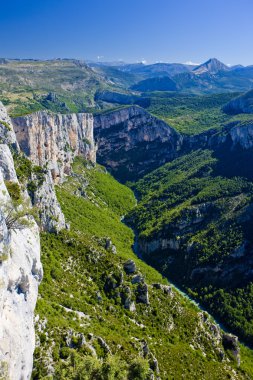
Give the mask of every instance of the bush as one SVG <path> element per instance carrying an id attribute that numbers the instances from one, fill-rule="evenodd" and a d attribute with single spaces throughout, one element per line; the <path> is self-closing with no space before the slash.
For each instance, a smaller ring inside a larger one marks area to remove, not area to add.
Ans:
<path id="1" fill-rule="evenodd" d="M 10 196 L 13 201 L 21 203 L 21 190 L 19 184 L 17 182 L 9 181 L 5 181 L 5 184 L 7 189 Z"/>

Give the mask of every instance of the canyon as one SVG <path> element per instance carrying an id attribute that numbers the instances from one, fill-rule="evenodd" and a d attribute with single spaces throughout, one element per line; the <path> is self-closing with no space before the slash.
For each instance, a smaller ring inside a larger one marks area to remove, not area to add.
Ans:
<path id="1" fill-rule="evenodd" d="M 100 168 L 96 169 L 96 161 L 104 166 L 117 178 L 124 182 L 128 180 L 136 181 L 146 175 L 157 175 L 155 169 L 173 165 L 179 160 L 199 150 L 212 149 L 216 158 L 221 151 L 229 156 L 235 152 L 251 152 L 253 144 L 253 124 L 238 122 L 225 125 L 221 130 L 210 130 L 191 137 L 181 133 L 138 106 L 131 106 L 97 115 L 86 113 L 59 115 L 44 110 L 10 119 L 4 107 L 0 103 L 0 120 L 1 206 L 0 222 L 1 232 L 1 245 L 0 268 L 1 277 L 0 298 L 1 305 L 0 324 L 0 348 L 1 376 L 15 380 L 31 378 L 34 348 L 39 349 L 41 344 L 36 343 L 34 321 L 40 335 L 48 322 L 33 313 L 38 296 L 38 286 L 44 277 L 40 254 L 40 235 L 49 239 L 65 239 L 64 234 L 71 230 L 73 224 L 64 203 L 58 193 L 68 186 L 67 196 L 75 196 L 75 202 L 90 202 L 95 209 L 106 206 L 104 189 L 97 197 L 98 187 L 88 191 L 90 184 L 100 184 L 96 176 L 103 175 L 106 182 L 107 172 Z M 186 208 L 172 224 L 167 224 L 163 230 L 155 230 L 146 237 L 142 236 L 137 218 L 130 214 L 125 220 L 137 230 L 140 254 L 146 257 L 153 256 L 157 265 L 163 252 L 170 253 L 166 260 L 166 265 L 173 263 L 175 253 L 190 254 L 197 246 L 187 241 L 187 234 L 197 230 L 211 215 L 220 218 L 212 202 L 200 202 L 197 206 Z M 113 297 L 123 300 L 123 307 L 132 313 L 136 312 L 136 304 L 143 304 L 152 309 L 154 289 L 162 289 L 163 293 L 174 294 L 162 284 L 147 284 L 141 271 L 137 272 L 135 261 L 130 263 L 135 275 L 130 285 L 123 284 L 130 264 L 117 264 L 126 274 L 113 273 L 100 275 L 105 281 L 104 287 L 96 292 L 97 303 L 102 302 L 102 290 L 108 298 Z M 233 280 L 233 273 L 245 273 L 244 269 L 252 266 L 249 246 L 247 242 L 233 250 L 233 255 L 221 266 L 192 266 L 187 264 L 189 278 L 208 282 L 211 276 L 215 283 L 225 284 L 224 279 Z M 205 316 L 201 316 L 196 329 L 203 331 L 203 339 L 213 344 L 212 356 L 225 357 L 224 348 L 227 344 L 239 364 L 240 358 L 236 337 L 222 333 L 216 326 L 209 323 Z M 100 251 L 117 256 L 118 250 L 110 238 L 96 238 L 92 235 L 90 247 L 98 240 Z M 48 375 L 54 373 L 52 352 L 56 343 L 52 341 L 45 366 Z M 240 201 L 235 197 L 240 221 L 250 218 L 248 206 L 243 204 L 242 212 L 238 209 Z M 159 379 L 157 360 L 153 353 L 148 356 L 154 372 Z M 72 171 L 79 159 L 83 160 L 87 178 L 83 177 L 84 170 Z M 92 248 L 93 256 L 87 260 L 101 260 L 97 248 Z M 10 213 L 23 216 L 16 219 L 13 226 L 9 222 Z M 100 336 L 89 339 L 96 340 L 108 351 L 107 345 Z M 140 201 L 136 213 L 143 206 L 137 182 L 136 193 Z M 73 258 L 67 263 L 62 264 L 65 270 L 73 265 Z M 152 178 L 144 177 L 145 186 L 152 185 Z M 66 347 L 75 348 L 76 335 Z M 58 279 L 57 270 L 51 270 L 54 282 Z M 94 179 L 88 179 L 92 170 L 97 170 Z M 76 310 L 80 318 L 86 318 L 82 311 Z M 68 306 L 63 306 L 66 313 L 73 312 Z M 163 182 L 165 177 L 158 172 L 158 178 Z M 72 246 L 73 236 L 65 241 Z M 234 213 L 234 203 L 227 213 Z M 82 343 L 96 351 L 92 344 Z M 32 209 L 37 213 L 34 220 Z M 23 201 L 16 205 L 17 198 Z M 177 175 L 183 171 L 180 166 Z M 168 194 L 162 196 L 164 202 Z M 67 330 L 67 336 L 73 334 Z M 46 342 L 50 333 L 44 338 Z"/>

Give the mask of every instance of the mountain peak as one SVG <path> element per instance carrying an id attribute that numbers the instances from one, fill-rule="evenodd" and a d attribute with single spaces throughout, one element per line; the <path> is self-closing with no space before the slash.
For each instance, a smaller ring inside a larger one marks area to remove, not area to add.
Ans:
<path id="1" fill-rule="evenodd" d="M 215 58 L 210 58 L 209 60 L 198 66 L 193 70 L 195 74 L 201 74 L 206 73 L 215 74 L 220 71 L 225 71 L 229 70 L 229 67 L 217 59 Z"/>

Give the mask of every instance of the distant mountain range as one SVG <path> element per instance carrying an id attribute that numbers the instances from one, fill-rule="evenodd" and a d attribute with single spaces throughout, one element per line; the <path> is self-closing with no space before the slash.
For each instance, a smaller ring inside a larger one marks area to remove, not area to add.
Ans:
<path id="1" fill-rule="evenodd" d="M 154 74 L 156 76 L 162 76 L 166 73 L 168 75 L 172 76 L 183 73 L 192 71 L 196 74 L 201 74 L 206 73 L 215 74 L 220 71 L 226 71 L 245 68 L 244 66 L 239 64 L 234 66 L 230 66 L 223 63 L 216 58 L 211 58 L 203 63 L 199 65 L 195 64 L 181 63 L 170 63 L 160 62 L 152 64 L 146 64 L 141 62 L 129 64 L 122 61 L 108 62 L 97 62 L 87 61 L 88 65 L 95 68 L 98 67 L 114 67 L 114 68 L 124 72 L 129 72 L 141 74 L 150 76 L 150 74 Z"/>
<path id="2" fill-rule="evenodd" d="M 141 92 L 154 91 L 175 91 L 199 94 L 204 93 L 239 92 L 249 91 L 253 86 L 253 66 L 246 66 L 238 65 L 230 67 L 215 58 L 212 58 L 198 66 L 178 63 L 157 63 L 149 65 L 141 63 L 133 64 L 125 64 L 121 62 L 113 64 L 109 63 L 90 63 L 89 65 L 98 73 L 106 79 L 110 79 L 115 85 L 123 87 L 126 90 L 133 90 Z M 171 89 L 166 84 L 168 76 L 175 84 L 175 88 Z M 157 80 L 154 78 L 161 78 L 163 79 Z"/>
<path id="3" fill-rule="evenodd" d="M 144 107 L 143 102 L 149 102 L 148 98 L 155 92 L 177 94 L 184 94 L 195 95 L 225 93 L 244 93 L 253 89 L 253 66 L 244 67 L 240 65 L 229 67 L 215 58 L 210 59 L 199 66 L 179 63 L 157 63 L 149 65 L 143 63 L 127 64 L 123 62 L 115 62 L 107 63 L 101 62 L 95 63 L 72 59 L 39 60 L 25 59 L 10 59 L 0 58 L 0 94 L 4 103 L 8 108 L 10 112 L 14 116 L 46 108 L 60 112 L 82 112 L 104 110 L 119 105 L 139 104 Z M 145 98 L 141 94 L 145 94 Z"/>

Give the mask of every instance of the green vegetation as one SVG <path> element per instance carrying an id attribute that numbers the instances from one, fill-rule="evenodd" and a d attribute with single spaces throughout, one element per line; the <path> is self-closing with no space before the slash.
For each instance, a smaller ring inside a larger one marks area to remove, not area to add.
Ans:
<path id="1" fill-rule="evenodd" d="M 147 107 L 144 106 L 147 110 L 155 116 L 162 119 L 170 125 L 180 132 L 188 134 L 196 134 L 214 128 L 219 128 L 226 122 L 237 120 L 244 120 L 250 118 L 250 115 L 239 115 L 233 117 L 222 112 L 222 107 L 239 94 L 237 93 L 230 93 L 209 95 L 191 96 L 184 95 L 171 96 L 170 92 L 167 97 L 165 93 L 157 93 L 153 97 L 151 92 Z"/>
<path id="2" fill-rule="evenodd" d="M 19 180 L 22 183 L 26 182 L 31 176 L 32 174 L 32 167 L 33 167 L 32 163 L 25 155 L 21 153 L 17 153 L 16 151 L 13 151 L 13 156 L 16 173 Z"/>
<path id="3" fill-rule="evenodd" d="M 11 129 L 10 125 L 6 122 L 1 120 L 0 119 L 0 124 L 1 124 L 6 127 L 7 131 L 10 131 Z"/>
<path id="4" fill-rule="evenodd" d="M 240 371 L 233 360 L 226 362 L 221 360 L 220 351 L 222 347 L 212 331 L 212 321 L 199 312 L 196 306 L 171 288 L 167 293 L 161 288 L 152 286 L 153 282 L 166 285 L 167 281 L 157 272 L 135 256 L 132 250 L 133 240 L 133 232 L 120 221 L 121 216 L 129 212 L 135 206 L 135 199 L 131 190 L 117 182 L 101 167 L 77 159 L 74 164 L 74 172 L 65 183 L 57 188 L 57 195 L 66 218 L 71 228 L 56 234 L 42 233 L 41 237 L 44 278 L 40 288 L 40 295 L 37 305 L 37 335 L 40 342 L 35 351 L 33 379 L 51 378 L 60 379 L 149 379 L 152 373 L 164 379 L 210 379 L 230 378 L 232 367 L 237 373 L 238 379 L 250 378 L 250 371 L 246 366 L 250 356 L 246 349 L 242 360 L 242 367 Z M 149 304 L 137 303 L 138 284 L 132 282 L 133 275 L 126 274 L 123 268 L 126 259 L 134 259 L 138 272 L 148 285 Z M 136 306 L 136 311 L 131 311 L 124 307 L 126 297 L 129 293 Z M 48 374 L 52 365 L 56 371 L 52 378 Z M 113 244 L 116 248 L 117 254 L 111 249 Z M 160 372 L 158 375 L 157 358 Z"/>
<path id="5" fill-rule="evenodd" d="M 246 342 L 251 346 L 253 333 L 253 324 L 252 320 L 253 310 L 252 304 L 253 300 L 253 283 L 251 282 L 247 284 L 238 285 L 235 287 L 227 287 L 223 288 L 215 285 L 210 285 L 207 287 L 203 287 L 199 288 L 195 287 L 191 291 L 189 288 L 189 294 L 192 294 L 193 297 L 197 297 L 203 305 L 209 309 L 211 313 L 221 320 L 226 322 L 224 324 L 231 329 Z"/>
<path id="6" fill-rule="evenodd" d="M 19 181 L 22 187 L 26 187 L 30 196 L 33 202 L 34 192 L 42 185 L 45 179 L 45 170 L 47 169 L 41 167 L 37 165 L 33 165 L 31 161 L 27 158 L 25 154 L 21 153 L 17 153 L 16 151 L 13 151 L 13 156 L 16 173 Z M 15 187 L 17 187 L 17 184 L 11 184 L 14 189 L 10 188 L 11 193 L 10 194 L 13 198 Z M 17 188 L 16 190 L 16 198 L 17 196 Z M 8 182 L 7 185 L 8 187 Z"/>
<path id="7" fill-rule="evenodd" d="M 5 181 L 5 184 L 9 194 L 12 200 L 17 203 L 21 203 L 22 199 L 21 198 L 21 190 L 19 184 L 17 182 L 9 181 Z"/>
<path id="8" fill-rule="evenodd" d="M 5 63 L 0 66 L 0 99 L 8 109 L 9 113 L 14 117 L 38 111 L 44 109 L 48 109 L 54 112 L 68 113 L 73 112 L 83 112 L 96 107 L 94 100 L 94 95 L 97 90 L 101 90 L 105 88 L 110 88 L 111 84 L 108 84 L 107 80 L 103 78 L 82 62 L 74 60 L 33 61 L 29 60 L 18 61 L 12 60 Z"/>
<path id="9" fill-rule="evenodd" d="M 129 213 L 127 219 L 138 232 L 140 246 L 143 250 L 145 259 L 169 278 L 182 287 L 193 297 L 198 300 L 215 316 L 231 330 L 238 335 L 246 342 L 251 344 L 253 335 L 252 278 L 246 271 L 250 266 L 250 259 L 244 252 L 252 246 L 252 221 L 250 205 L 253 200 L 253 185 L 251 181 L 238 177 L 227 178 L 219 174 L 220 168 L 220 158 L 215 157 L 214 152 L 207 150 L 198 150 L 177 159 L 169 163 L 149 174 L 132 186 L 137 193 L 140 200 L 136 208 Z M 152 243 L 156 241 L 161 242 L 152 249 Z"/>
<path id="10" fill-rule="evenodd" d="M 159 91 L 155 92 L 143 93 L 130 103 L 139 105 L 155 116 L 161 119 L 180 132 L 188 135 L 197 134 L 212 129 L 221 129 L 224 124 L 235 121 L 243 121 L 252 120 L 252 115 L 243 114 L 233 115 L 229 115 L 223 112 L 222 109 L 226 104 L 240 94 L 238 93 L 230 93 L 207 95 L 192 95 L 181 93 Z M 100 110 L 99 113 L 103 112 L 104 113 L 113 111 L 108 105 L 108 109 Z M 117 106 L 112 109 L 115 110 L 128 106 Z"/>
<path id="11" fill-rule="evenodd" d="M 116 380 L 145 380 L 150 377 L 150 373 L 148 361 L 142 358 L 133 359 L 128 363 L 116 356 L 110 355 L 103 359 L 99 359 L 91 356 L 78 355 L 75 350 L 72 350 L 71 355 L 66 362 L 61 363 L 59 367 L 57 367 L 54 378 L 59 380 L 63 378 L 77 380 L 77 379 L 88 380 L 92 379 L 105 380 L 109 379 Z"/>

